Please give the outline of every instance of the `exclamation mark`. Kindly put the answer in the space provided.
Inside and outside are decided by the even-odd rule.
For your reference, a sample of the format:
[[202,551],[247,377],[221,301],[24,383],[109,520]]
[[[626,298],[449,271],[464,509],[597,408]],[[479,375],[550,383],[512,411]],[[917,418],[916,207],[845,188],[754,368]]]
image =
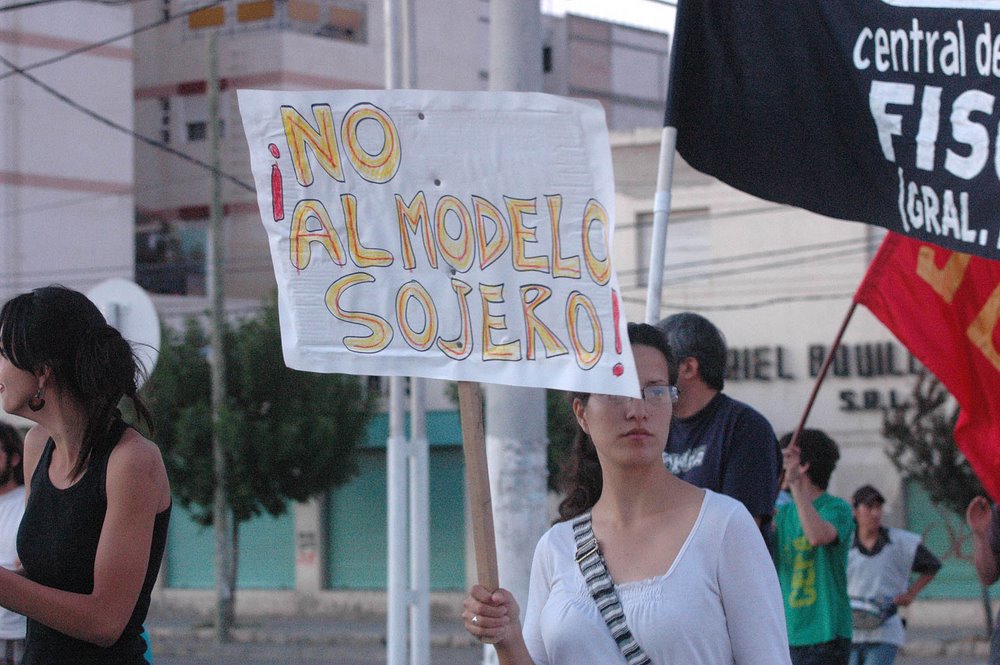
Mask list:
[[[277,164],[272,164],[271,174],[272,210],[274,221],[280,221],[284,219],[283,190],[282,179],[280,170]],[[269,143],[268,149],[271,155],[277,160],[280,156],[280,152],[275,143]]]
[[[622,352],[622,343],[620,329],[620,307],[617,292],[612,289],[612,304],[613,320],[615,339],[615,351],[619,356]],[[624,367],[621,362],[614,364],[613,371],[614,376],[622,376],[624,372]]]

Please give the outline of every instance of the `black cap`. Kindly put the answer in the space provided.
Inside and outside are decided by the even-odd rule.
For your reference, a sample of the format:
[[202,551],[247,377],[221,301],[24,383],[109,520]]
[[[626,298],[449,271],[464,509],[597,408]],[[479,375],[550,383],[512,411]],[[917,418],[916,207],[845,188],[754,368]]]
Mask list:
[[861,505],[870,505],[876,502],[880,504],[885,504],[885,498],[876,488],[871,485],[864,485],[855,491],[852,502],[854,507]]

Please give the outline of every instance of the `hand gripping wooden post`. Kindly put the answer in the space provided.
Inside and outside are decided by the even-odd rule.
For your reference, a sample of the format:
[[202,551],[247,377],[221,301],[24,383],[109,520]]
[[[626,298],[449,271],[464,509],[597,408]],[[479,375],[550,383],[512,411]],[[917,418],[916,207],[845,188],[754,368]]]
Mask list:
[[499,587],[495,537],[484,432],[483,406],[480,386],[477,382],[458,381],[458,389],[467,485],[477,569],[477,580],[480,585],[492,592]]

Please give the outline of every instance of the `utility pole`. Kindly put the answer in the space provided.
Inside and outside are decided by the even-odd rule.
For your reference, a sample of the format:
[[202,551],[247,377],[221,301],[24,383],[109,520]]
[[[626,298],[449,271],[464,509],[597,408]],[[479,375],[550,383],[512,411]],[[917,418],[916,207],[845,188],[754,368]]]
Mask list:
[[[389,378],[389,433],[386,458],[387,476],[387,624],[386,659],[388,665],[426,665],[430,662],[429,577],[429,496],[428,443],[425,431],[424,382],[418,378],[410,378],[411,404],[410,439],[406,439],[404,423],[406,379],[394,376]],[[384,0],[385,68],[385,88],[390,89],[412,89],[415,79],[414,0]]]
[[[546,402],[544,389],[532,389],[488,384],[484,386],[486,400],[485,433],[497,548],[497,565],[501,585],[513,593],[523,609],[526,605],[529,573],[535,544],[547,527]],[[538,0],[491,0],[490,5],[490,56],[489,89],[495,91],[540,91],[542,87],[542,59],[541,14]],[[483,663],[497,663],[496,651],[490,646],[484,646]]]
[[[405,434],[405,377],[391,376],[389,380],[389,435],[386,445],[387,507],[387,572],[386,659],[388,665],[405,665],[407,658],[407,642],[408,572],[407,559],[408,473],[409,446]],[[383,0],[385,89],[399,89],[402,83],[401,52],[401,0]]]
[[209,66],[207,92],[209,112],[208,138],[213,172],[209,236],[206,255],[207,290],[210,302],[211,335],[210,346],[212,433],[212,449],[215,486],[213,501],[213,521],[215,540],[215,572],[216,592],[215,632],[218,642],[228,642],[234,615],[232,585],[234,554],[233,532],[225,477],[227,458],[221,435],[221,419],[226,400],[225,373],[223,268],[224,258],[223,210],[221,193],[218,49],[218,31],[212,30],[209,37]]

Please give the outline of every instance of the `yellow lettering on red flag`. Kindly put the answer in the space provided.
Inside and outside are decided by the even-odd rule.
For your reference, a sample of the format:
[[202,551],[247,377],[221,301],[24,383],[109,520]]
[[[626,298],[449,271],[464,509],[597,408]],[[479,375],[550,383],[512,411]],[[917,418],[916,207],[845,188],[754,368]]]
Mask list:
[[971,257],[967,254],[952,252],[943,268],[938,269],[935,262],[935,249],[927,245],[919,247],[916,273],[929,284],[935,292],[943,298],[945,302],[951,304],[955,294],[964,277]]
[[[998,332],[1000,324],[1000,262],[954,253],[938,256],[936,250],[904,236],[891,233],[886,236],[856,296],[856,301],[866,305],[947,388],[961,408],[955,425],[954,439],[988,492],[995,500],[1000,499],[1000,458],[996,453],[996,442],[1000,440],[1000,354]],[[939,269],[934,259],[944,263]]]
[[993,336],[1000,318],[1000,284],[993,291],[982,309],[967,331],[967,335],[974,345],[978,347],[995,368],[1000,372],[1000,353],[993,341]]

